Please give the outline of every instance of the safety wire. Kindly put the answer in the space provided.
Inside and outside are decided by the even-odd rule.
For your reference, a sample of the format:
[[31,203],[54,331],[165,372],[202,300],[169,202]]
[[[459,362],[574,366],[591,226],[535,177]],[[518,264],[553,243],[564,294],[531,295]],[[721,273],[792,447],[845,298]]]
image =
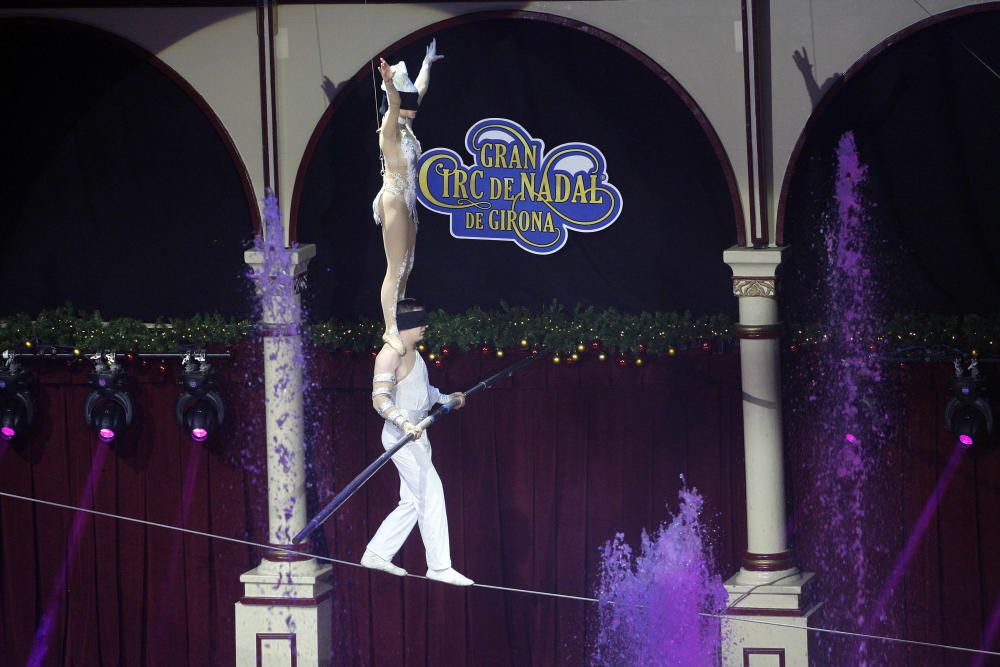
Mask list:
[[[378,133],[381,128],[381,120],[379,116],[379,99],[377,79],[375,69],[374,60],[369,60],[373,92],[373,102],[376,130]],[[365,0],[363,9],[365,16],[366,31],[368,35],[368,44],[374,43],[372,39],[372,32],[370,20],[370,11],[367,0]],[[380,147],[379,153],[380,167],[380,175],[385,176],[385,159]]]
[[[948,34],[953,39],[970,55],[976,60],[995,77],[1000,79],[1000,74],[961,40],[954,32],[949,30]],[[932,12],[925,7],[919,0],[912,0],[929,18],[935,16]]]
[[[1000,652],[943,644],[816,627],[812,627],[741,617],[724,613],[755,590],[763,586],[774,585],[783,579],[753,587],[719,613],[699,612],[701,616],[729,621],[803,630],[813,632],[950,650],[992,656],[1000,656]],[[202,537],[259,548],[268,551],[280,551],[275,546],[137,518],[111,513],[0,491],[0,496],[83,513],[165,529]],[[597,598],[475,583],[471,587],[584,602],[614,604]],[[358,563],[315,554],[295,551],[296,554],[335,564],[366,569]],[[427,580],[424,576],[407,573],[408,577]],[[280,599],[276,599],[276,606],[280,605]]]

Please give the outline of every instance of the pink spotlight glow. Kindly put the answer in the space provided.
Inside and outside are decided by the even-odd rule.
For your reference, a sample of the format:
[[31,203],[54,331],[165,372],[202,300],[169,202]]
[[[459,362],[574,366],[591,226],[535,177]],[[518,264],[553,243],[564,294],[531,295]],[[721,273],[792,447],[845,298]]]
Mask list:
[[115,437],[115,432],[111,429],[105,428],[100,429],[98,434],[101,441],[107,443],[112,441]]
[[16,434],[16,430],[8,426],[4,426],[0,430],[0,434],[4,439],[11,440]]
[[194,441],[198,442],[202,442],[206,440],[208,436],[208,431],[203,428],[195,428],[191,430],[191,436]]
[[969,447],[973,445],[974,441],[972,437],[962,433],[959,437],[959,442],[965,447]]
[[854,435],[850,433],[845,433],[845,440],[852,444],[858,444],[860,441],[860,439]]

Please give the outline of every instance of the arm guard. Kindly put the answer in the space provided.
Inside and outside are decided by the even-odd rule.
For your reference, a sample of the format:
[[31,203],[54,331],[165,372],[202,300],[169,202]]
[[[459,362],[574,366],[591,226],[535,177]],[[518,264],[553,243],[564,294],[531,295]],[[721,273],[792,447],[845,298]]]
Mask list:
[[396,381],[395,373],[374,374],[373,381],[372,402],[374,408],[382,418],[401,429],[408,419],[395,404],[393,398]]

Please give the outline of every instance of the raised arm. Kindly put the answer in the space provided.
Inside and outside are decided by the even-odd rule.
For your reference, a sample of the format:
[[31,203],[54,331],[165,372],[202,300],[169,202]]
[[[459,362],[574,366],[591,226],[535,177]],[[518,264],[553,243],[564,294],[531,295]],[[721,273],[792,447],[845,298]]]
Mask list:
[[445,57],[436,53],[436,39],[432,39],[431,43],[427,46],[424,60],[415,82],[414,83],[418,93],[418,103],[422,102],[424,96],[429,88],[430,72],[432,64],[437,61]]
[[388,109],[383,119],[382,128],[395,128],[398,122],[400,105],[400,96],[393,83],[393,73],[391,67],[384,58],[380,58],[379,71],[382,77],[388,104]]

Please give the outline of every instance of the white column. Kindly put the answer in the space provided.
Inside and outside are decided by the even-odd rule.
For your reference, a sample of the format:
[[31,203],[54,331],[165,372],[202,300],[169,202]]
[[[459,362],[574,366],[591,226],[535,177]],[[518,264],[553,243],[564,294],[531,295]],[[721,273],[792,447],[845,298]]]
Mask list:
[[[735,328],[740,344],[747,508],[747,551],[742,555],[741,570],[726,582],[729,608],[723,624],[723,666],[728,667],[777,663],[779,655],[787,665],[808,665],[808,619],[819,607],[810,594],[813,573],[800,573],[787,543],[785,506],[779,346],[780,324],[775,293],[776,274],[784,248],[776,247],[757,249],[736,246],[724,251],[723,258],[733,271],[733,293],[739,300],[739,322]],[[783,628],[751,621],[771,621],[797,627]]]
[[275,274],[262,279],[289,282],[289,289],[263,290],[261,333],[263,338],[268,494],[268,536],[273,550],[265,554],[257,567],[241,576],[245,595],[236,605],[236,632],[237,666],[296,665],[300,667],[316,667],[330,664],[331,583],[330,567],[302,554],[306,545],[292,545],[292,539],[307,523],[305,484],[302,354],[299,287],[309,261],[315,254],[315,245],[305,245],[283,251],[279,262],[257,250],[246,251],[245,259],[258,273],[267,270]]

